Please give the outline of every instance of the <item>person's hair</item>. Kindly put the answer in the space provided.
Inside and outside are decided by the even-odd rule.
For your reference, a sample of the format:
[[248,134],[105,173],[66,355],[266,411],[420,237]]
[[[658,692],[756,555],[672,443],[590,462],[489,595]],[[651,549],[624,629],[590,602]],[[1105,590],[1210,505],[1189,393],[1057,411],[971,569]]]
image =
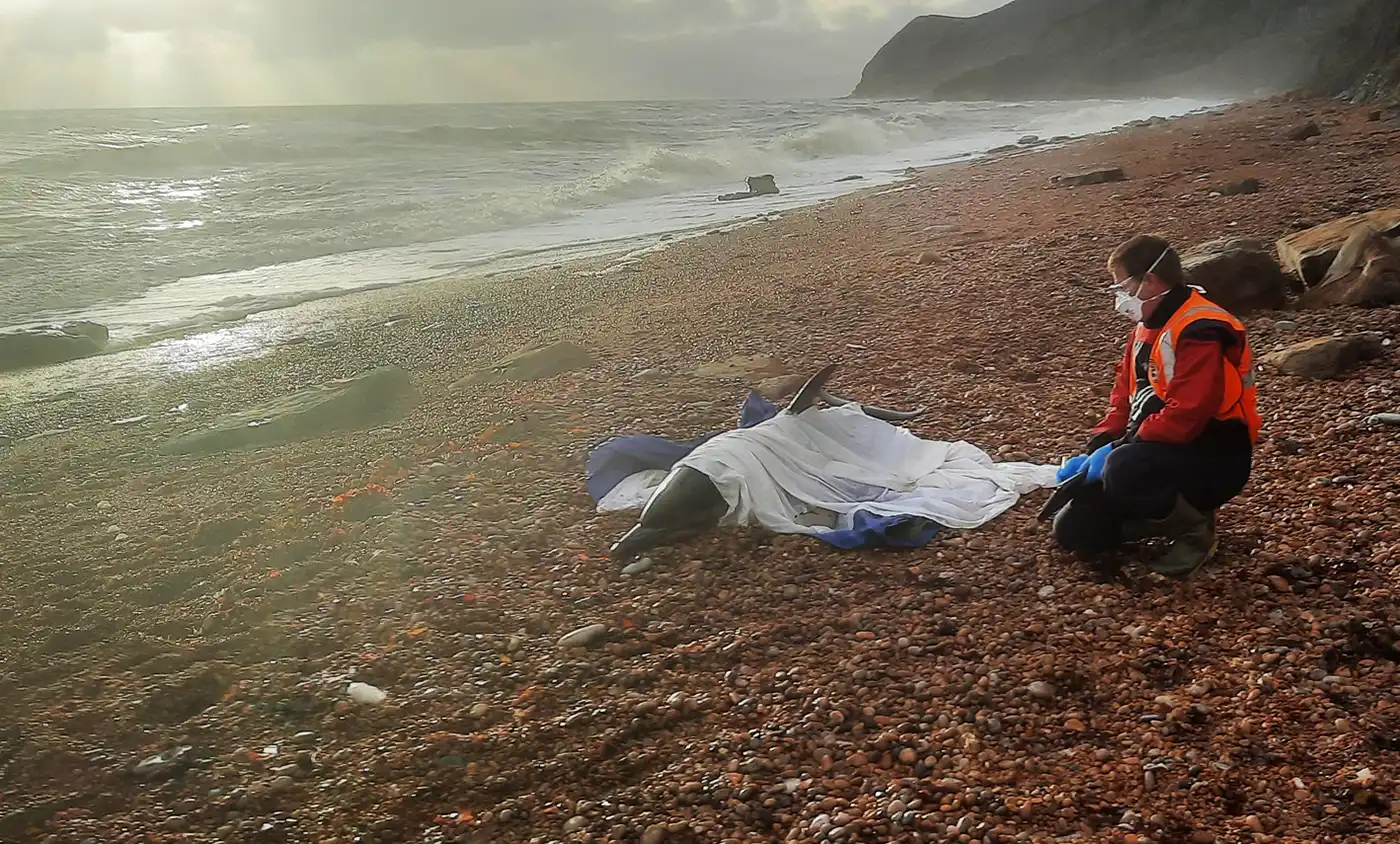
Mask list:
[[1141,278],[1150,270],[1163,281],[1173,287],[1186,284],[1180,257],[1167,241],[1157,236],[1144,234],[1136,236],[1118,246],[1109,259],[1109,267],[1119,267],[1132,278]]

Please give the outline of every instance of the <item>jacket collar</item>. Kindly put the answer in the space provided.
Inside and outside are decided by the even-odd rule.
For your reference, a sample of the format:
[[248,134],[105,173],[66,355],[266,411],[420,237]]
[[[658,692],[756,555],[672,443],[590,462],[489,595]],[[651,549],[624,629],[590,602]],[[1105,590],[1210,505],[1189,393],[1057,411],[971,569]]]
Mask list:
[[1161,329],[1181,307],[1191,295],[1192,291],[1187,285],[1182,284],[1175,287],[1165,294],[1149,318],[1143,321],[1143,325],[1148,329],[1155,330]]

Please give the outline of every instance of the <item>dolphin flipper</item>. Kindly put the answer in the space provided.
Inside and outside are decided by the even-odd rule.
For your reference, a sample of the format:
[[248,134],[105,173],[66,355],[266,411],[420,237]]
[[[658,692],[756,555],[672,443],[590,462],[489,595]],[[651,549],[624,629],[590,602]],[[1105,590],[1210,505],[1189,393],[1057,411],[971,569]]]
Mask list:
[[831,393],[823,389],[820,394],[821,399],[829,405],[836,406],[859,404],[864,413],[873,418],[888,422],[907,421],[917,418],[927,412],[927,407],[923,407],[910,411],[898,411],[856,402]]

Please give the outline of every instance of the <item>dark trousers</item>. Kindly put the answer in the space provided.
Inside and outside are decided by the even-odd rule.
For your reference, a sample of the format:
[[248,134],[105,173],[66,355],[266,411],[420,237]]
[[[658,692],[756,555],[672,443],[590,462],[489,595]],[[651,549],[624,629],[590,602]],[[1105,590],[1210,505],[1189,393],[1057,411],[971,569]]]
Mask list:
[[1101,481],[1082,486],[1075,498],[1054,517],[1053,536],[1063,549],[1089,557],[1112,549],[1123,542],[1122,526],[1129,521],[1164,519],[1175,507],[1178,494],[1200,512],[1209,514],[1243,491],[1252,469],[1252,452],[1246,449],[1208,450],[1195,446],[1135,441],[1118,447],[1109,454]]

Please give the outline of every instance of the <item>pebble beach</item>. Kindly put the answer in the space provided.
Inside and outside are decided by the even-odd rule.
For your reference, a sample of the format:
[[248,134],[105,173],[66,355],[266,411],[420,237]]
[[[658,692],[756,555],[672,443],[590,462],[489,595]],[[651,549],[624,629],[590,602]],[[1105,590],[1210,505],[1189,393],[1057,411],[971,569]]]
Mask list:
[[[0,581],[0,843],[311,842],[643,842],[649,844],[732,842],[1250,842],[1396,842],[1400,833],[1400,429],[1366,421],[1400,409],[1400,307],[1262,311],[1245,319],[1257,356],[1302,340],[1366,331],[1385,337],[1384,352],[1329,380],[1263,370],[1259,396],[1264,429],[1249,487],[1221,512],[1218,558],[1183,584],[1150,576],[1132,552],[1112,577],[1056,550],[1037,514],[1041,491],[978,531],[946,531],[921,550],[843,552],[806,538],[730,529],[654,553],[624,573],[606,552],[632,518],[597,514],[583,483],[588,448],[613,434],[648,433],[683,439],[731,426],[756,379],[839,363],[832,390],[885,408],[929,407],[909,428],[926,439],[970,442],[1000,459],[1055,463],[1079,452],[1101,414],[1129,326],[1113,310],[1105,259],[1118,242],[1145,231],[1186,246],[1229,236],[1264,242],[1350,214],[1400,205],[1400,122],[1362,107],[1282,98],[921,171],[906,181],[704,235],[622,261],[602,257],[494,279],[451,279],[367,293],[284,314],[280,338],[261,355],[195,371],[84,380],[103,357],[0,378],[0,524],[5,525]],[[163,453],[170,439],[262,400],[389,365],[406,371],[420,397],[400,421],[271,447],[201,456]],[[591,365],[533,381],[472,378],[520,349],[560,341],[586,349]],[[1078,187],[1053,186],[1056,174],[1121,167],[1126,180]],[[753,377],[704,377],[696,369],[737,358],[767,361]],[[1288,129],[1311,118],[1322,134],[1294,142]],[[1221,186],[1256,178],[1258,192],[1227,196]]]

